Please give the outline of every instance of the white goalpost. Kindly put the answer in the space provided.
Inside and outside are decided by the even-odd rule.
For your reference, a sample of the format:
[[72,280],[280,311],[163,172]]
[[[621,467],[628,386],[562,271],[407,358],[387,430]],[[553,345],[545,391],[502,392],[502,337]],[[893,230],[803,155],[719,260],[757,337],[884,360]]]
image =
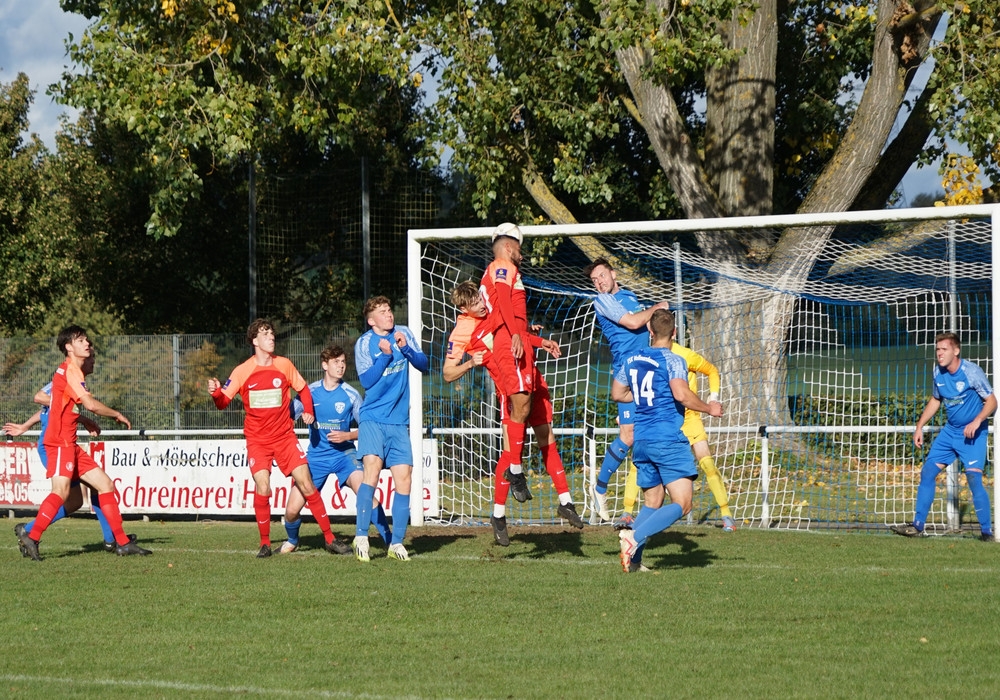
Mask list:
[[[665,300],[677,311],[679,340],[720,367],[725,417],[705,420],[711,447],[728,488],[730,508],[746,527],[882,529],[911,520],[923,453],[911,444],[915,422],[929,396],[935,334],[955,330],[963,341],[963,356],[984,368],[996,388],[1000,317],[992,301],[1000,290],[992,272],[1000,256],[1000,206],[981,206],[718,219],[520,227],[525,236],[523,276],[528,295],[529,317],[564,349],[558,361],[539,354],[539,367],[551,388],[555,409],[554,425],[574,500],[595,523],[590,490],[608,444],[617,436],[615,405],[609,399],[611,357],[591,309],[595,291],[581,269],[596,256],[612,260],[620,283],[647,304]],[[410,372],[414,486],[423,486],[425,499],[413,498],[412,522],[487,524],[491,505],[493,468],[499,453],[498,415],[491,382],[484,370],[473,371],[450,386],[440,377],[446,341],[458,313],[450,303],[450,291],[462,280],[478,281],[490,259],[490,227],[409,231],[407,256],[409,325],[432,361],[429,375]],[[927,526],[934,533],[978,528],[963,473],[953,466],[942,478]],[[524,524],[557,522],[555,492],[528,437],[525,463],[534,500],[508,503],[508,521]],[[718,523],[718,507],[702,478],[697,483],[691,521]],[[755,241],[782,242],[767,260],[728,254],[723,235],[753,249]],[[617,512],[625,508],[625,464],[609,485],[609,506]],[[994,520],[1000,500],[1000,484],[992,477],[1000,454],[992,440],[987,480],[993,487]]]

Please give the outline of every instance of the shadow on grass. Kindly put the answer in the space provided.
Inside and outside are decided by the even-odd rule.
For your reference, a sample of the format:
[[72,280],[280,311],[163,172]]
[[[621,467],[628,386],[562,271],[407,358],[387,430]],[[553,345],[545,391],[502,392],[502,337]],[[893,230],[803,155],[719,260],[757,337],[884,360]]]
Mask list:
[[700,568],[705,567],[716,561],[719,557],[710,550],[702,548],[697,541],[707,535],[682,532],[668,532],[653,535],[647,542],[642,561],[648,567],[655,570],[693,568]]
[[583,540],[582,531],[568,528],[564,531],[534,531],[530,529],[512,528],[509,532],[512,545],[528,545],[532,548],[526,552],[512,551],[510,558],[526,557],[536,559],[555,554],[568,554],[573,556],[586,557],[582,549]]

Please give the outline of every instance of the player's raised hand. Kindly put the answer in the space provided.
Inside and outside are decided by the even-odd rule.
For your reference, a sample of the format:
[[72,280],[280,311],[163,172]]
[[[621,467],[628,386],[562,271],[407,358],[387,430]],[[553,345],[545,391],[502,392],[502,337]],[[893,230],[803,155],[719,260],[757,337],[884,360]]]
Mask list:
[[477,351],[471,355],[473,366],[477,367],[482,365],[484,360],[485,355],[485,351]]
[[392,354],[392,349],[391,345],[388,340],[383,338],[379,341],[378,346],[380,350],[383,354]]
[[708,413],[712,416],[717,418],[723,416],[723,407],[721,403],[717,401],[712,401],[708,403],[709,410]]
[[407,344],[405,335],[399,331],[394,331],[394,337],[396,344],[400,349],[404,348]]
[[561,349],[556,341],[549,339],[543,339],[541,343],[541,348],[550,354],[553,358],[557,358],[561,357]]
[[218,392],[221,387],[221,384],[217,378],[210,378],[207,383],[208,392],[211,394]]

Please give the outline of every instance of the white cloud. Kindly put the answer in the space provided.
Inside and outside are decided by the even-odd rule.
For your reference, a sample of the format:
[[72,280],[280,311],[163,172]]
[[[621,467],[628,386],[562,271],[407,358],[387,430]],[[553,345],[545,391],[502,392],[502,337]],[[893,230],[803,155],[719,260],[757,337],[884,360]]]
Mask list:
[[29,114],[31,132],[37,133],[49,147],[54,149],[59,116],[64,113],[74,118],[76,112],[54,102],[46,93],[49,85],[58,81],[63,73],[70,65],[64,43],[71,33],[78,40],[89,23],[83,16],[64,12],[60,7],[58,0],[0,0],[0,82],[11,83],[21,71],[28,76],[31,89],[35,91],[34,102]]

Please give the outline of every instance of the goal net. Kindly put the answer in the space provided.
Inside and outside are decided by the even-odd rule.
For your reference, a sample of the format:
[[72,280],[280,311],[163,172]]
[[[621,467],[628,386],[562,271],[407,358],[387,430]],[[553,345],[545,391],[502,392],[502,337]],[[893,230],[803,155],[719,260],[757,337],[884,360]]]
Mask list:
[[[979,207],[710,220],[523,227],[525,262],[521,270],[527,290],[529,317],[564,349],[557,361],[540,352],[539,363],[556,403],[554,425],[575,502],[597,523],[590,491],[608,445],[617,435],[617,406],[610,400],[611,356],[592,309],[595,291],[582,269],[598,256],[612,261],[620,286],[630,289],[647,305],[666,300],[678,314],[678,340],[713,362],[722,374],[723,419],[705,418],[709,442],[728,489],[729,505],[739,523],[772,527],[880,529],[912,519],[920,467],[935,430],[929,430],[923,451],[912,446],[913,428],[929,396],[935,334],[952,329],[962,338],[962,355],[993,376],[991,239],[997,235],[994,207]],[[419,429],[437,448],[439,521],[467,523],[489,522],[493,472],[500,448],[498,412],[492,384],[484,370],[475,370],[449,386],[440,375],[448,338],[458,312],[450,303],[450,292],[461,280],[478,280],[491,258],[490,228],[410,231],[409,267],[411,321],[432,361],[430,374],[414,386],[421,394]],[[938,495],[928,520],[929,531],[977,527],[964,474],[954,467],[940,476]],[[522,504],[508,500],[508,521],[526,523],[554,522],[557,501],[530,434],[526,440],[525,465],[534,499]],[[696,482],[691,522],[719,522],[718,505],[703,478]],[[625,507],[627,462],[609,483],[609,508],[619,514]],[[703,377],[697,385],[704,399],[709,391]]]

